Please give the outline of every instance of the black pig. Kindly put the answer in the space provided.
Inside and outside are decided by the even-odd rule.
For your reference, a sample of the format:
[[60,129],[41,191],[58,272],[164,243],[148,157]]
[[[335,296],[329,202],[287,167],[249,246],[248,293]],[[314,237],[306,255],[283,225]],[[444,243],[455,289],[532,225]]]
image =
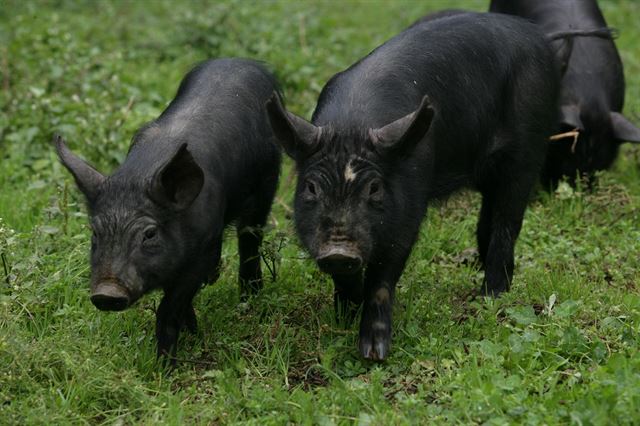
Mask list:
[[257,62],[241,59],[219,59],[202,63],[189,72],[183,80],[175,98],[160,116],[137,131],[125,162],[110,176],[105,176],[70,152],[61,137],[57,137],[55,143],[61,162],[69,169],[86,198],[93,232],[91,250],[91,300],[99,310],[124,310],[150,290],[163,288],[165,294],[156,312],[158,353],[175,355],[178,332],[184,327],[195,332],[196,320],[192,300],[203,282],[216,279],[224,227],[236,221],[240,259],[240,286],[242,296],[255,292],[262,286],[259,252],[261,237],[260,228],[265,224],[277,185],[281,155],[279,146],[273,143],[273,136],[264,108],[265,103],[277,87],[274,77]]
[[[560,179],[566,175],[572,184],[578,175],[587,177],[591,185],[595,171],[609,168],[617,156],[620,144],[626,141],[640,143],[640,130],[622,115],[625,86],[622,63],[613,40],[596,37],[581,37],[555,41],[558,58],[565,69],[561,84],[561,113],[555,133],[564,133],[574,129],[580,131],[576,142],[571,136],[552,142],[543,174],[543,183],[551,188],[555,187]],[[538,24],[548,33],[572,30],[588,30],[606,26],[606,22],[595,0],[492,0],[489,11],[518,15]]]
[[485,269],[483,292],[495,296],[509,289],[514,267],[514,247],[532,187],[538,178],[556,115],[559,76],[549,44],[538,27],[517,18],[496,14],[459,13],[416,24],[379,47],[345,71],[334,76],[323,88],[311,123],[286,111],[277,95],[266,105],[275,134],[297,165],[298,177],[295,200],[295,223],[300,238],[321,269],[334,277],[336,307],[363,303],[358,349],[364,358],[384,360],[390,348],[393,292],[415,241],[429,201],[464,187],[474,188],[484,195],[477,231],[479,253]]

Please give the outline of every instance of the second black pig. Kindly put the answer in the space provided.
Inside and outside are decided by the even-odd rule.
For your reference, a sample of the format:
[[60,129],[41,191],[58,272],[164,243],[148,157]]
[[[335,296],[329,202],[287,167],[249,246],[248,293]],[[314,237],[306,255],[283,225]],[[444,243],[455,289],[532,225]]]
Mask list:
[[59,136],[55,142],[61,162],[69,169],[87,200],[93,234],[91,248],[91,300],[99,310],[124,310],[144,294],[154,289],[164,289],[164,295],[156,313],[158,354],[175,354],[178,335],[183,327],[195,331],[196,321],[192,300],[203,282],[217,278],[224,227],[234,221],[237,225],[240,265],[240,287],[243,295],[255,292],[262,286],[259,253],[262,227],[266,221],[277,185],[281,156],[265,114],[264,105],[277,86],[273,76],[257,62],[239,59],[221,59],[205,62],[189,72],[182,82],[175,98],[160,117],[138,131],[124,163],[110,176],[105,176],[70,152]]
[[547,139],[555,124],[559,77],[551,48],[539,28],[520,19],[496,14],[458,13],[416,24],[378,48],[345,71],[334,76],[323,88],[311,123],[285,110],[277,94],[267,105],[273,130],[289,155],[295,159],[298,173],[295,201],[295,223],[300,238],[321,269],[334,277],[336,307],[363,304],[358,347],[363,357],[380,361],[388,355],[391,338],[391,318],[395,287],[414,244],[429,201],[467,186],[482,192],[482,205],[477,231],[479,254],[485,270],[482,292],[496,296],[510,287],[514,266],[514,249],[532,186],[537,181],[547,149]]
[[[560,116],[556,133],[566,133],[577,128],[579,134],[577,140],[570,136],[551,143],[542,182],[549,187],[555,187],[560,179],[565,175],[572,184],[577,176],[586,176],[591,184],[595,171],[607,169],[612,165],[618,153],[620,144],[626,141],[640,143],[640,130],[621,114],[624,102],[625,85],[622,62],[613,40],[599,37],[578,37],[555,41],[558,56],[565,70],[561,81]],[[595,0],[536,0],[491,0],[490,11],[516,15],[537,23],[548,33],[581,30],[591,30],[607,26],[605,20]]]

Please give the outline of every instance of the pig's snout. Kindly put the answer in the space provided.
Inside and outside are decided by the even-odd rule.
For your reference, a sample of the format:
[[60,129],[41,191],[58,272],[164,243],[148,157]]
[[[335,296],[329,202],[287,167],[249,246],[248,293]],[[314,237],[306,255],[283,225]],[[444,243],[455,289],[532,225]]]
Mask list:
[[105,311],[120,311],[125,309],[131,304],[131,299],[128,291],[119,283],[115,281],[104,281],[97,284],[93,290],[90,298],[93,304],[99,309]]
[[363,262],[362,257],[358,249],[352,245],[334,245],[323,248],[316,259],[316,260],[320,269],[330,274],[350,274],[358,272],[362,268]]

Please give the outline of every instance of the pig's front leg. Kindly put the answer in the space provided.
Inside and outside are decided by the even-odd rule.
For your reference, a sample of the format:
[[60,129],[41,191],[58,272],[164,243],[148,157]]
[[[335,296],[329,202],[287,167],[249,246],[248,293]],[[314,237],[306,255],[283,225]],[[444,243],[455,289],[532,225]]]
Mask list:
[[177,350],[177,343],[180,331],[184,328],[195,333],[197,329],[197,321],[192,302],[194,297],[200,288],[203,281],[212,276],[219,266],[221,251],[221,242],[213,243],[214,249],[203,253],[201,262],[197,262],[201,268],[191,270],[183,275],[181,280],[171,287],[165,288],[164,296],[156,313],[157,356],[168,356],[171,364],[175,366],[175,357]]
[[362,313],[359,336],[359,349],[362,356],[366,359],[381,361],[385,359],[389,351],[391,341],[392,323],[392,310],[395,287],[395,283],[380,282],[365,289],[365,300]]
[[359,336],[359,350],[362,356],[366,359],[381,361],[387,357],[390,348],[392,332],[392,310],[396,284],[400,276],[410,249],[398,257],[385,259],[385,261],[370,263],[366,268],[364,283],[364,299]]
[[177,344],[179,333],[184,326],[195,333],[197,326],[197,322],[194,310],[192,305],[192,301],[200,286],[200,282],[194,282],[188,285],[182,283],[179,288],[166,291],[156,313],[156,323],[157,353],[158,357],[165,356],[169,356],[171,365],[175,365],[175,358],[177,350]]
[[336,274],[332,275],[334,283],[334,307],[337,323],[343,322],[349,325],[355,317],[358,310],[362,304],[363,298],[363,276],[361,272],[358,273],[349,275],[344,275]]

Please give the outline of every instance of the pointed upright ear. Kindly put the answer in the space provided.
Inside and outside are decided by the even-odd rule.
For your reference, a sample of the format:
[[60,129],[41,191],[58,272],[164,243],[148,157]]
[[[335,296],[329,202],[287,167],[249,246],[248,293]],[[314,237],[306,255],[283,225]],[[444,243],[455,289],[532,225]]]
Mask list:
[[64,139],[59,135],[54,135],[53,139],[53,143],[60,161],[69,171],[73,176],[77,185],[90,203],[96,199],[101,183],[105,180],[105,176],[103,175],[87,163],[78,157],[69,150]]
[[640,129],[632,123],[625,117],[621,113],[615,112],[610,112],[611,121],[613,130],[614,136],[619,142],[623,142],[640,143]]
[[580,115],[580,110],[578,106],[573,104],[568,105],[562,105],[560,108],[560,115],[559,119],[561,123],[570,127],[575,128],[581,131],[584,131],[584,126],[581,120]]
[[160,167],[151,181],[151,185],[149,190],[151,198],[157,203],[163,206],[176,210],[183,210],[190,206],[201,192],[204,182],[204,173],[189,151],[185,142],[179,148],[170,160]]
[[413,112],[388,124],[383,127],[369,130],[369,136],[376,149],[385,150],[394,149],[410,149],[418,143],[427,133],[431,125],[434,114],[434,110],[430,105],[428,97],[424,96],[418,108]]
[[289,156],[295,159],[309,155],[315,151],[318,147],[320,138],[322,134],[322,127],[318,127],[307,121],[287,111],[283,105],[280,95],[274,91],[272,95],[265,105],[270,123],[275,136]]

